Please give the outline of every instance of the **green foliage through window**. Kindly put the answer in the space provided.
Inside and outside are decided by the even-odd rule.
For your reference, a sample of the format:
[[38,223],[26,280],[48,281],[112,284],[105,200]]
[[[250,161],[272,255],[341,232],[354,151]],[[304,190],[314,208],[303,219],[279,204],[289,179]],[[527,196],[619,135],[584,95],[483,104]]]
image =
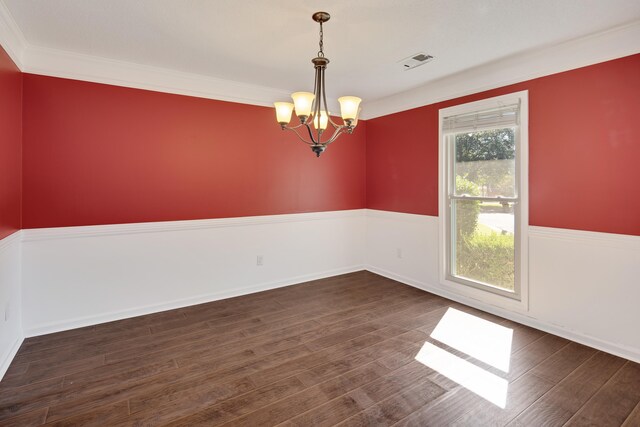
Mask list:
[[477,232],[463,238],[457,242],[456,272],[458,276],[465,277],[477,281],[494,285],[509,290],[514,290],[514,236],[510,234],[503,235],[495,232],[487,234]]
[[[500,224],[500,219],[495,219],[502,214],[513,214],[513,204],[508,202],[483,202],[476,200],[458,200],[452,201],[452,214],[455,220],[456,240],[455,275],[475,281],[489,284],[510,290],[514,290],[514,233],[501,231],[496,224]],[[515,197],[515,128],[510,128],[455,134],[455,192],[456,196]],[[479,221],[482,213],[484,223]]]
[[494,160],[515,159],[515,134],[513,128],[498,129],[469,133],[456,134],[456,162],[460,162],[484,160]]
[[463,133],[455,135],[455,172],[456,176],[461,176],[477,185],[480,191],[478,195],[491,197],[498,196],[513,197],[515,184],[515,132],[513,128],[505,128],[471,133]]

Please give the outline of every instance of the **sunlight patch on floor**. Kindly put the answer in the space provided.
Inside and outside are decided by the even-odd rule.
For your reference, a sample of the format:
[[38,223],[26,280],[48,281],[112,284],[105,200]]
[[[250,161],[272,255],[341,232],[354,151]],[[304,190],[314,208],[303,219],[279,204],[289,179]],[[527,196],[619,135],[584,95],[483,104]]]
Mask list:
[[[500,370],[507,374],[509,370],[513,330],[449,307],[431,335],[432,339],[457,350]],[[508,380],[452,353],[430,342],[426,341],[414,359],[443,375],[490,402],[502,408],[506,406],[508,387]]]
[[505,409],[508,389],[508,381],[463,359],[456,356],[428,342],[426,342],[417,355],[415,359],[423,364],[449,378],[467,389],[501,408]]
[[431,337],[478,360],[486,363],[508,374],[510,361],[513,330],[456,309],[449,308],[432,333]]

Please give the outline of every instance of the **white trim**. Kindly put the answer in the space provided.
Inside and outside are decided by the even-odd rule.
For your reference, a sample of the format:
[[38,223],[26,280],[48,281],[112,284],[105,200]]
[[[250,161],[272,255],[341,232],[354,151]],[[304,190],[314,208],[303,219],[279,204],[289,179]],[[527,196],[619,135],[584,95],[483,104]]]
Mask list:
[[2,361],[0,365],[0,379],[1,381],[7,371],[20,348],[25,338],[25,337],[22,333],[15,341],[12,346],[10,350]]
[[283,280],[273,281],[227,291],[220,292],[177,300],[162,304],[143,306],[133,309],[115,312],[105,313],[100,315],[83,317],[61,322],[55,322],[38,326],[24,331],[26,337],[31,337],[93,325],[139,316],[201,304],[250,294],[334,276],[364,270],[364,265],[355,265],[349,267],[331,270],[317,273],[293,277]]
[[603,340],[557,325],[532,318],[528,316],[495,306],[478,300],[453,293],[434,285],[422,282],[418,280],[393,273],[370,265],[366,265],[365,269],[371,272],[405,284],[475,308],[516,322],[596,349],[630,360],[635,362],[640,363],[640,351],[637,349]]
[[19,230],[1,239],[0,240],[0,252],[4,251],[7,248],[15,242],[19,242],[22,241],[22,230]]
[[361,217],[365,215],[365,209],[349,210],[272,215],[194,220],[168,221],[156,222],[82,226],[29,229],[22,230],[22,241],[27,242],[55,239],[74,238],[81,238],[101,236],[129,235],[134,234],[208,229],[224,227],[246,226],[308,221],[328,220],[340,218]]
[[372,209],[366,209],[365,211],[367,217],[375,217],[385,219],[415,222],[425,222],[425,220],[432,219],[438,220],[438,216],[431,216],[427,215],[406,213],[402,212],[388,211]]
[[[0,322],[4,322],[2,330],[3,337],[0,352],[0,381],[5,374],[24,339],[22,324],[22,303],[21,292],[22,260],[21,243],[22,231],[17,231],[12,234],[0,240],[0,261],[3,265],[0,276],[0,284],[3,287],[2,292],[3,297],[1,306],[3,311],[5,307],[11,306],[11,313],[8,320],[1,319]],[[10,257],[5,260],[4,257]]]
[[635,54],[640,52],[640,20],[602,32],[569,41],[514,55],[430,82],[420,87],[375,100],[367,100],[366,105],[363,109],[363,119],[370,119],[395,113],[525,81],[599,63]]
[[529,236],[543,238],[558,240],[559,239],[563,240],[576,241],[583,243],[624,249],[629,250],[640,251],[640,236],[578,230],[546,227],[534,226],[529,226]]
[[28,44],[16,22],[13,18],[4,2],[0,0],[0,45],[2,46],[18,68],[22,71],[24,70],[24,64],[23,57]]
[[274,101],[290,98],[290,92],[283,89],[272,88],[196,74],[176,71],[164,68],[150,66],[47,48],[28,46],[24,53],[24,72],[36,74],[140,89],[247,104],[272,107]]
[[[4,3],[0,0],[0,42],[21,71],[30,73],[197,97],[271,107],[274,101],[290,97],[290,90],[266,87],[166,69],[36,46],[27,42]],[[634,54],[640,52],[640,20],[628,24],[584,37],[518,54],[433,81],[419,87],[383,98],[366,100],[362,116],[363,120],[374,118],[446,100],[598,63]]]
[[0,44],[22,72],[140,89],[261,106],[271,107],[274,101],[289,98],[291,91],[191,73],[181,72],[170,69],[150,66],[61,50],[35,46],[27,41],[4,2],[0,0]]
[[[505,308],[520,311],[527,311],[529,307],[528,268],[528,134],[528,92],[527,90],[489,98],[473,102],[457,105],[439,110],[438,133],[439,169],[439,216],[440,220],[439,235],[439,276],[441,285],[453,292]],[[447,163],[447,155],[444,146],[443,118],[453,115],[465,114],[475,111],[500,107],[519,103],[520,107],[518,146],[517,155],[518,163],[517,174],[519,181],[518,192],[518,217],[516,238],[518,245],[515,252],[518,275],[517,280],[519,294],[517,299],[504,296],[486,289],[482,289],[461,285],[446,278],[447,262],[446,256],[447,250],[447,235],[449,228],[447,210],[447,203],[446,184],[449,167]]]

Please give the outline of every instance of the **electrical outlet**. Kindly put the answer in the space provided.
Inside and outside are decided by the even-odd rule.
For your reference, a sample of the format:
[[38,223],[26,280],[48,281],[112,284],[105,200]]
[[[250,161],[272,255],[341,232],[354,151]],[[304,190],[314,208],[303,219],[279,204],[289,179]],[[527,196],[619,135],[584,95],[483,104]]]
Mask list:
[[258,255],[257,258],[256,265],[258,266],[262,266],[264,261],[263,257],[262,255]]
[[396,250],[396,254],[398,259],[402,259],[403,257],[403,253],[402,248],[397,248]]
[[10,316],[10,303],[8,302],[5,307],[4,316],[4,321],[7,322]]

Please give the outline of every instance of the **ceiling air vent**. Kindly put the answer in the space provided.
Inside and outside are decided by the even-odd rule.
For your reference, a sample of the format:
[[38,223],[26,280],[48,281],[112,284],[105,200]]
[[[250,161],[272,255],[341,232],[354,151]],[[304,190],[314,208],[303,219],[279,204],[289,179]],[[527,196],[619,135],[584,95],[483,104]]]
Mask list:
[[417,53],[398,62],[403,70],[409,70],[425,64],[433,60],[434,56],[423,53]]

